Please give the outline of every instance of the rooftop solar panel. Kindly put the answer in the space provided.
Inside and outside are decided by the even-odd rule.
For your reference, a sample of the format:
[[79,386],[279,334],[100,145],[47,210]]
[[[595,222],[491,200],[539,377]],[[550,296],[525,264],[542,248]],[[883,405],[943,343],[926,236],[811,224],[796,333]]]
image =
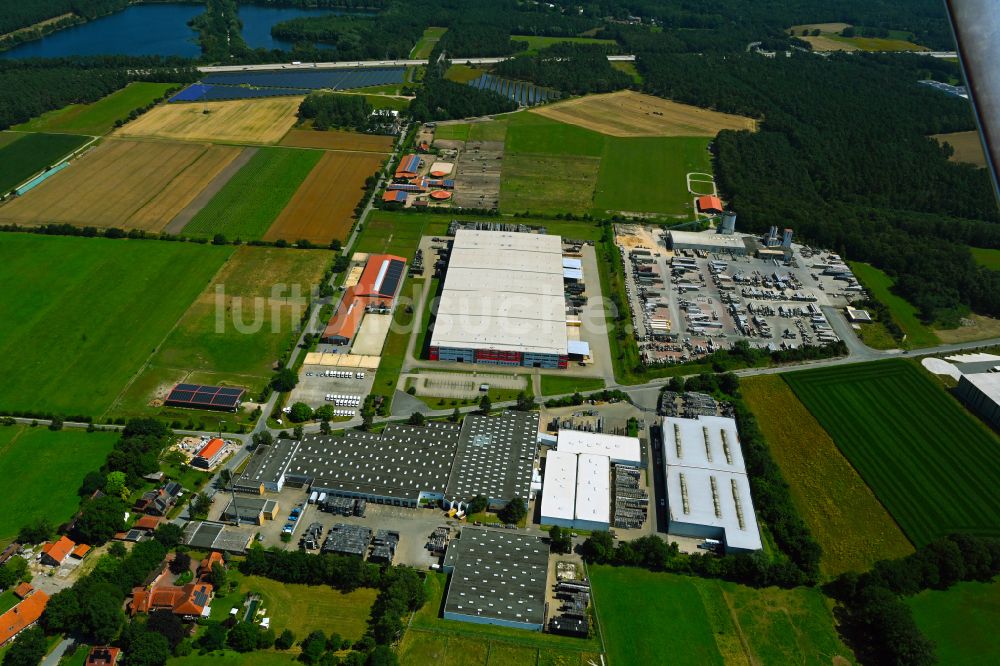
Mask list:
[[219,395],[214,398],[212,402],[216,405],[224,407],[232,407],[236,405],[237,400],[237,396],[223,396]]
[[239,388],[220,388],[217,393],[221,396],[238,396],[245,392],[244,390]]
[[391,260],[389,266],[383,279],[378,293],[383,296],[394,296],[404,270],[404,263],[398,260]]
[[212,400],[212,395],[208,394],[198,393],[193,398],[191,402],[198,404],[211,404]]
[[175,386],[175,390],[192,391],[196,391],[200,389],[201,385],[192,384],[184,383],[180,383]]
[[174,390],[168,397],[168,401],[177,402],[189,402],[194,395],[194,392],[188,391],[178,391]]

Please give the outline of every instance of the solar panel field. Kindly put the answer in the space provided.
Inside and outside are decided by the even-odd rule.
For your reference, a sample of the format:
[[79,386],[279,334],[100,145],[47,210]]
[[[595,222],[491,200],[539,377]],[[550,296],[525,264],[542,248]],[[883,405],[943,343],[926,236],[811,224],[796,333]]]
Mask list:
[[67,134],[46,134],[39,133],[27,135],[0,147],[0,193],[5,194],[48,167],[54,165],[67,155],[86,143],[90,139],[87,137]]
[[294,124],[297,118],[296,114],[303,96],[211,102],[192,104],[165,104],[157,107],[116,131],[116,136],[129,137],[148,137],[189,141],[201,141],[264,144],[277,143]]
[[201,82],[209,84],[239,86],[293,88],[308,90],[319,89],[340,90],[403,83],[405,75],[405,67],[382,67],[384,68],[334,69],[300,69],[277,72],[262,72],[248,71],[217,73],[206,75]]
[[302,89],[286,88],[260,88],[245,86],[224,86],[208,84],[193,84],[170,98],[169,102],[173,103],[192,102],[201,102],[252,99],[258,99],[271,97],[292,96],[302,95]]
[[530,106],[542,103],[558,95],[556,91],[534,85],[530,83],[508,79],[487,74],[483,74],[478,78],[468,81],[468,85],[479,90],[494,92],[523,106]]
[[0,321],[18,323],[0,328],[0,372],[5,379],[0,385],[0,411],[7,413],[23,410],[98,417],[104,413],[233,251],[233,247],[152,241],[9,234],[4,234],[0,247]]
[[986,535],[1000,535],[1000,469],[994,463],[1000,439],[960,405],[922,369],[901,359],[784,374],[787,383],[826,431],[915,545],[920,546],[954,531]]

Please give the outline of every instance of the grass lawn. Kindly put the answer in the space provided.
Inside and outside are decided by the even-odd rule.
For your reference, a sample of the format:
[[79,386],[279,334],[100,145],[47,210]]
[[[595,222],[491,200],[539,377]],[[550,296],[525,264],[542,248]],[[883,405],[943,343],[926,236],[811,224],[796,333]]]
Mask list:
[[409,59],[425,59],[429,57],[432,51],[438,42],[447,30],[447,27],[426,27],[422,36],[414,46],[409,55]]
[[1000,250],[996,249],[990,249],[969,247],[977,264],[988,268],[992,270],[1000,270]]
[[118,433],[102,432],[87,433],[81,430],[50,431],[46,427],[0,426],[0,478],[17,479],[17,483],[8,483],[0,501],[0,544],[5,545],[11,541],[22,526],[38,518],[46,517],[55,525],[70,519],[78,507],[80,499],[76,492],[86,473],[99,469],[118,438]]
[[468,141],[471,124],[467,123],[450,123],[448,124],[439,124],[435,130],[434,138],[444,140]]
[[847,571],[866,571],[878,560],[902,557],[914,551],[913,547],[885,509],[813,416],[802,404],[779,375],[762,375],[741,380],[740,388],[746,402],[755,414],[772,454],[789,486],[796,507],[823,550],[821,569],[826,576],[833,577]]
[[185,227],[182,232],[187,235],[210,236],[220,232],[230,239],[239,238],[246,240],[259,239],[263,236],[323,155],[323,151],[283,148],[261,148]]
[[0,149],[26,136],[26,134],[14,132],[0,131]]
[[410,100],[404,98],[373,94],[365,94],[366,101],[375,109],[391,109],[399,111],[403,111],[409,106]]
[[445,78],[458,83],[466,83],[478,78],[484,74],[485,70],[462,64],[452,64],[445,73]]
[[884,272],[868,264],[861,262],[849,262],[852,270],[859,281],[872,295],[875,299],[887,306],[893,318],[903,331],[906,336],[904,345],[913,348],[926,347],[939,344],[939,340],[932,330],[919,320],[916,308],[902,298],[891,292],[890,288],[894,280]]
[[529,54],[537,54],[540,50],[559,43],[590,44],[599,44],[608,46],[612,46],[617,43],[611,39],[603,39],[591,37],[555,37],[524,35],[511,35],[511,41],[527,42],[527,48],[514,55]]
[[170,658],[167,662],[168,666],[270,666],[274,664],[302,664],[297,658],[298,651],[283,652],[274,650],[266,650],[243,653],[229,651],[208,653],[204,655],[193,653],[187,656]]
[[602,390],[605,386],[604,380],[600,378],[594,378],[574,377],[543,374],[541,377],[541,392],[543,396],[559,395],[577,392],[584,392]]
[[526,153],[577,156],[601,157],[603,153],[605,136],[599,133],[581,127],[559,122],[530,112],[518,112],[502,116],[507,122],[505,149],[507,153]]
[[595,603],[607,647],[609,664],[646,664],[663,663],[663,655],[670,655],[669,663],[694,665],[736,663],[784,664],[829,663],[836,656],[853,662],[851,651],[841,643],[834,627],[834,621],[821,592],[815,589],[800,588],[785,590],[776,588],[756,589],[722,581],[651,572],[641,569],[600,566],[589,568]]
[[87,104],[75,104],[46,113],[14,128],[22,131],[76,133],[97,136],[106,134],[114,128],[115,120],[126,120],[132,111],[143,107],[166,94],[169,89],[181,86],[176,83],[158,83],[136,82],[93,103]]
[[454,217],[427,213],[409,213],[374,210],[366,220],[355,244],[352,248],[353,252],[394,254],[412,260],[422,236],[446,235],[450,221]]
[[390,406],[406,353],[414,318],[414,307],[408,312],[405,303],[413,303],[418,297],[424,284],[405,278],[399,294],[406,295],[399,299],[400,304],[393,312],[393,324],[386,338],[382,352],[381,360],[373,381],[371,393],[384,396]]
[[1000,496],[994,491],[1000,484],[1000,469],[991,463],[1000,445],[1000,438],[970,413],[922,368],[902,359],[787,373],[783,377],[898,523],[913,544],[920,546],[954,531],[1000,536]]
[[991,583],[967,582],[960,583],[945,591],[929,590],[906,599],[920,630],[935,643],[938,663],[953,665],[974,665],[1000,662],[1000,636],[995,629],[1000,623],[1000,580]]
[[12,190],[43,170],[58,163],[64,157],[90,140],[88,137],[68,134],[30,134],[0,148],[0,194],[4,194]]
[[863,323],[858,325],[860,329],[858,332],[860,338],[864,344],[874,349],[885,350],[898,348],[899,345],[886,328],[884,324],[880,322],[873,322],[869,323]]
[[634,62],[622,61],[616,61],[611,63],[613,68],[628,74],[632,78],[635,83],[640,84],[643,82],[642,76],[637,69]]
[[6,326],[0,334],[0,374],[6,378],[0,387],[0,411],[26,410],[98,417],[108,408],[235,249],[231,247],[137,240],[5,234],[0,245],[0,321],[18,322],[18,326]]
[[13,589],[8,589],[1,593],[0,594],[0,614],[4,613],[15,606],[20,601],[13,591]]
[[556,214],[567,212],[580,215],[589,212],[593,204],[594,191],[597,184],[600,158],[576,156],[523,153],[513,153],[505,156],[501,179],[501,209],[506,213],[534,212],[544,214]]
[[600,213],[607,211],[620,211],[667,214],[673,216],[693,217],[694,212],[692,202],[693,195],[688,192],[686,174],[693,171],[712,173],[710,157],[706,148],[711,138],[672,137],[651,137],[629,138],[606,137],[594,200],[594,208]]

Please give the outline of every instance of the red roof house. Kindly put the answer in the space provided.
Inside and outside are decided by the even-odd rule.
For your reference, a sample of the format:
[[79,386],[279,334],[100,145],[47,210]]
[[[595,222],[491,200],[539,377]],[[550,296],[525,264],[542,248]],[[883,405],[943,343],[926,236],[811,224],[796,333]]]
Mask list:
[[700,212],[721,214],[723,211],[723,206],[721,200],[718,196],[710,195],[702,196],[697,199],[697,205]]
[[42,552],[41,559],[43,563],[53,566],[59,566],[73,550],[76,546],[75,542],[64,535],[54,542],[47,542],[42,548]]
[[0,646],[5,645],[17,636],[23,630],[35,624],[42,614],[47,604],[49,597],[46,593],[40,590],[35,590],[12,608],[0,616]]
[[86,661],[84,666],[117,666],[121,652],[120,648],[103,646],[92,647]]

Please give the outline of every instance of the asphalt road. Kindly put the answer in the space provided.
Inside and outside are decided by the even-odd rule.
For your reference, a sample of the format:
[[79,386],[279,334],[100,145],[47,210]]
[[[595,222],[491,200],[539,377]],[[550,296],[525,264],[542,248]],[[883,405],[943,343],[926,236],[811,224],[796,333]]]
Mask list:
[[[390,60],[344,61],[278,63],[254,65],[227,65],[205,66],[197,68],[204,73],[236,72],[243,71],[269,71],[321,69],[347,69],[369,67],[423,66],[429,63],[429,59],[397,59]],[[453,62],[464,64],[494,64],[507,60],[507,56],[501,57],[457,58]],[[630,62],[636,59],[634,55],[609,55],[608,60],[612,62]]]

